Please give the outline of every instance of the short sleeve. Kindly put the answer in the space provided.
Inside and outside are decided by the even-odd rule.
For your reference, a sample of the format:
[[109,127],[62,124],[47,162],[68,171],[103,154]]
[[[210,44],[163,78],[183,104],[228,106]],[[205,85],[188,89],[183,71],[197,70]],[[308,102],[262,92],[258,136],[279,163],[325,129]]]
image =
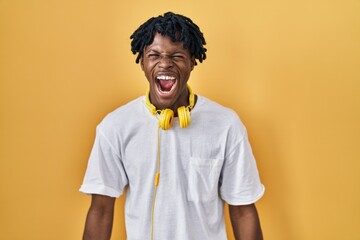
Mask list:
[[111,144],[98,126],[96,133],[95,141],[91,152],[82,186],[81,185],[80,192],[87,194],[95,194],[104,195],[112,197],[119,197],[123,192],[124,187],[127,185],[128,181],[127,177],[126,172],[122,163],[120,154]]
[[245,205],[254,203],[263,196],[265,189],[260,180],[255,159],[253,155],[251,147],[245,131],[245,136],[237,143],[225,158],[224,165],[222,169],[220,183],[221,181],[220,192],[222,199],[231,205]]

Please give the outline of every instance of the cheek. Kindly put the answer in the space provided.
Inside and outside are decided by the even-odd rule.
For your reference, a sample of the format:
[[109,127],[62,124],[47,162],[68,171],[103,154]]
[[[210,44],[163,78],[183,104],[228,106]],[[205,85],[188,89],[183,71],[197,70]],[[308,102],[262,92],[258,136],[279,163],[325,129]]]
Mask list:
[[144,71],[145,76],[149,82],[152,81],[153,77],[153,68],[150,66],[145,64],[143,68],[143,73]]
[[145,73],[145,75],[148,81],[149,81],[153,78],[150,76],[152,76],[150,72],[148,71],[144,71]]
[[189,77],[191,73],[191,72],[193,69],[192,65],[187,65],[182,68],[183,72],[183,75],[187,77]]
[[156,62],[152,62],[149,61],[145,62],[144,62],[143,66],[143,70],[149,73],[153,71],[154,70],[156,66]]

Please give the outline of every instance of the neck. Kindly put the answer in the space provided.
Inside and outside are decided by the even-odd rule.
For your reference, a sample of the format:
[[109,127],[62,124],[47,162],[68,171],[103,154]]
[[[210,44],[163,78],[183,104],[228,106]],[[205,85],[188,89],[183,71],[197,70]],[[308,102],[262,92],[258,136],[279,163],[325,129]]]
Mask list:
[[176,118],[177,114],[177,109],[182,106],[189,107],[190,112],[191,111],[195,104],[197,100],[197,96],[193,94],[191,88],[188,86],[187,90],[183,92],[183,93],[179,98],[173,105],[169,106],[160,106],[156,104],[151,103],[150,91],[148,90],[146,94],[146,105],[150,112],[154,115],[158,112],[157,111],[165,109],[165,108],[170,109],[174,112],[174,115]]

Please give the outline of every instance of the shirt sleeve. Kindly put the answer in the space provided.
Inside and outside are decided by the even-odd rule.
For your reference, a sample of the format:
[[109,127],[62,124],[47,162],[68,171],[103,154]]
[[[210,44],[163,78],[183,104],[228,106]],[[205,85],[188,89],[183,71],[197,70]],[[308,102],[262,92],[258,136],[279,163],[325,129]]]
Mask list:
[[124,187],[128,184],[128,181],[125,169],[124,168],[119,151],[116,151],[99,127],[97,127],[95,142],[91,152],[88,164],[83,183],[79,191],[88,194],[95,194],[104,195],[112,197],[119,197],[123,192]]
[[247,135],[246,130],[244,135],[233,148],[226,157],[224,163],[221,174],[220,183],[220,192],[222,199],[231,205],[246,205],[254,203],[263,196],[265,189],[263,185],[261,184],[257,167]]

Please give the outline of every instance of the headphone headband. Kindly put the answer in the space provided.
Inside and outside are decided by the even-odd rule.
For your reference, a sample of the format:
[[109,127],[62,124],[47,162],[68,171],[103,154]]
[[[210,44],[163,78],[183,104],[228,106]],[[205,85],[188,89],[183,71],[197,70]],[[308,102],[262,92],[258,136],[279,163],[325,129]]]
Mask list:
[[[150,102],[150,90],[148,89],[146,93],[146,100],[145,104],[148,109],[152,115],[157,115],[155,114],[160,113],[159,120],[159,128],[164,129],[162,130],[167,130],[171,128],[172,122],[174,117],[174,113],[171,109],[167,108],[162,110],[157,110],[155,106]],[[191,121],[190,116],[190,110],[192,110],[195,104],[195,96],[191,89],[189,85],[187,85],[187,86],[189,93],[189,105],[187,106],[182,106],[177,109],[180,127],[185,128],[190,125]]]
[[[157,112],[162,110],[157,110],[155,106],[150,102],[150,89],[148,89],[146,93],[146,99],[145,104],[148,109],[152,115],[157,115],[155,114],[159,113]],[[195,95],[192,90],[190,86],[187,83],[187,87],[189,92],[189,105],[185,107],[188,108],[191,110],[192,110],[195,104]]]

